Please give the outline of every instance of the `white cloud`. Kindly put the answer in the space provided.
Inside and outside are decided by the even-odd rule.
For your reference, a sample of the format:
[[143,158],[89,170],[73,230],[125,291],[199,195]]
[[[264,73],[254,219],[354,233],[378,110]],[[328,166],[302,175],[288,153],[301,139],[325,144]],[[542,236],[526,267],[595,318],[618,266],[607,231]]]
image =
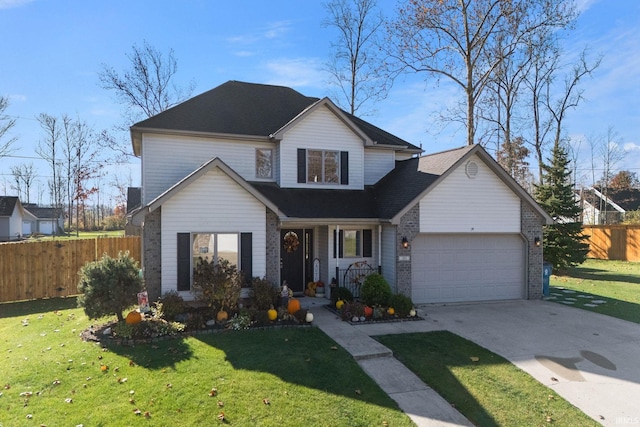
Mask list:
[[227,38],[227,41],[233,44],[249,45],[261,42],[265,40],[274,40],[282,37],[290,31],[291,27],[290,21],[276,21],[268,24],[249,33],[232,36]]
[[640,152],[640,144],[632,143],[634,142],[630,142],[628,143],[624,143],[623,148],[624,151],[627,152],[636,151]]
[[0,9],[7,9],[19,7],[27,4],[32,2],[34,0],[0,0]]
[[323,87],[326,77],[322,70],[323,62],[316,58],[282,58],[268,62],[265,66],[272,76],[266,78],[267,84],[290,86],[291,87]]
[[11,101],[22,102],[28,101],[27,100],[27,96],[20,94],[11,94],[7,96]]
[[245,50],[242,50],[234,52],[234,55],[238,57],[251,57],[255,55],[256,53],[251,51]]

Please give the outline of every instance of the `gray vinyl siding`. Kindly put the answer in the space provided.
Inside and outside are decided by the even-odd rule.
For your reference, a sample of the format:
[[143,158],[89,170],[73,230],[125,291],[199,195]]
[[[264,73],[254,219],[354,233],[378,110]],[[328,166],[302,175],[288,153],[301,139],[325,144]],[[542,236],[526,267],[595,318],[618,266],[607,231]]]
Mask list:
[[143,203],[146,204],[206,162],[217,157],[248,181],[255,181],[255,148],[265,148],[273,150],[274,181],[277,175],[278,154],[276,144],[267,142],[263,143],[258,142],[200,138],[179,136],[152,135],[146,134],[143,137],[142,151],[142,165]]
[[472,156],[470,160],[477,164],[478,170],[474,178],[469,178],[465,170],[466,162],[458,167],[420,201],[420,232],[435,233],[449,232],[454,233],[517,233],[521,232],[520,215],[521,200],[478,156]]
[[[253,255],[252,272],[254,276],[264,277],[266,273],[265,249],[266,245],[266,213],[264,205],[243,189],[223,172],[218,169],[213,169],[166,202],[162,208],[162,251],[162,294],[177,288],[177,233],[211,232],[252,233],[253,239]],[[191,298],[186,293],[185,298]]]
[[395,152],[391,150],[369,149],[364,149],[364,181],[365,185],[372,185],[377,182],[395,167]]
[[[297,123],[285,133],[280,145],[279,172],[280,186],[287,187],[324,188],[349,189],[360,189],[364,187],[363,173],[364,151],[364,144],[361,139],[327,108],[323,107],[316,110]],[[348,185],[332,184],[310,184],[297,182],[297,149],[349,151],[349,176]]]

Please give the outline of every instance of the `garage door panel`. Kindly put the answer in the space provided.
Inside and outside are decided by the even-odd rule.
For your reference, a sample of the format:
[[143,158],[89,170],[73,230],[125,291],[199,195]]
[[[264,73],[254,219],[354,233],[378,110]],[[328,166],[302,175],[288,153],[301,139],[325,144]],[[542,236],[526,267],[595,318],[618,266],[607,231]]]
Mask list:
[[464,235],[440,235],[424,234],[417,236],[412,245],[412,299],[417,303],[459,302],[510,299],[519,299],[524,297],[524,251],[523,242],[519,235],[480,235],[476,234]]

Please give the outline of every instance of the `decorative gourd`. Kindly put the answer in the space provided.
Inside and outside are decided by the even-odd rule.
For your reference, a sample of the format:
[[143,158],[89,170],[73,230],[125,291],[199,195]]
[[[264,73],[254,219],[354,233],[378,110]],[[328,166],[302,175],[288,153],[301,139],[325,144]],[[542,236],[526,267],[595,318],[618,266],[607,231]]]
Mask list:
[[342,300],[337,300],[336,303],[336,307],[339,311],[341,309],[345,302]]
[[127,314],[125,321],[128,324],[136,324],[141,322],[142,321],[142,317],[140,313],[136,311],[132,311]]
[[221,309],[217,314],[216,316],[216,320],[219,322],[222,322],[227,320],[228,318],[228,313],[225,311]]
[[309,312],[308,311],[305,318],[306,322],[310,323],[312,322],[314,318],[313,313]]
[[393,307],[389,307],[387,311],[388,314],[390,315],[394,315],[395,313],[395,311]]
[[409,313],[410,318],[411,317],[415,317],[416,315],[416,311],[415,309],[411,309]]
[[288,305],[287,309],[288,313],[293,315],[294,314],[298,311],[300,310],[301,306],[300,307],[300,302],[298,299],[292,298],[288,301]]
[[274,321],[277,319],[278,315],[277,311],[271,305],[271,307],[268,311],[268,318],[270,321]]
[[364,314],[367,319],[373,315],[373,308],[369,306],[365,306],[364,309]]

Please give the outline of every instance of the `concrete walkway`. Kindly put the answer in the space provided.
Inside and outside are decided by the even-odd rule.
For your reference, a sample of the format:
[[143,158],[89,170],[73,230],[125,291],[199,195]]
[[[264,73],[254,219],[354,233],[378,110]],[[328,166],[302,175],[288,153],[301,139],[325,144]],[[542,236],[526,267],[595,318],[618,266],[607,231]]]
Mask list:
[[420,321],[356,325],[343,322],[320,305],[327,302],[304,298],[303,306],[312,308],[317,326],[353,355],[360,365],[398,404],[418,426],[472,425],[471,423],[393,357],[389,350],[369,336],[388,334],[448,330],[474,342],[504,357],[570,402],[598,422],[606,426],[629,424],[640,424],[640,325],[610,317],[546,301],[515,301],[459,305],[422,307],[418,311],[426,320]]
[[[334,314],[320,305],[327,301],[317,302],[309,298],[301,299],[303,308],[311,308],[314,315],[314,323],[324,332],[351,354],[363,369],[399,406],[412,420],[418,427],[453,426],[474,426],[468,420],[394,357],[391,350],[371,338],[368,331],[363,330],[361,325],[355,326],[341,320]],[[416,321],[403,323],[424,323]]]

